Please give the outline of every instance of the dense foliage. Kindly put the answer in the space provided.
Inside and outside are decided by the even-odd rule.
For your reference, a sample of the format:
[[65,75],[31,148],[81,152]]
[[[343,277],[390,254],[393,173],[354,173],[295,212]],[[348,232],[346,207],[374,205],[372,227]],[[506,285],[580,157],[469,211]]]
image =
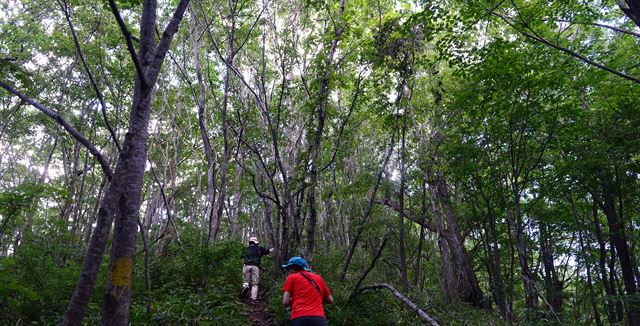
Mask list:
[[[633,0],[392,1],[388,0],[160,1],[154,15],[155,1],[10,1],[2,3],[0,13],[0,323],[66,324],[76,310],[85,324],[114,319],[135,324],[250,324],[250,307],[236,298],[241,282],[241,252],[249,236],[258,236],[264,245],[276,248],[273,256],[265,257],[262,287],[270,323],[285,324],[289,312],[279,303],[284,276],[277,266],[296,254],[305,257],[328,282],[336,302],[326,310],[332,325],[413,325],[424,321],[413,309],[420,309],[443,325],[528,324],[640,325],[640,269],[638,265],[640,227],[640,67],[638,63],[640,2]],[[409,309],[391,291],[366,289],[371,284],[390,284],[416,306]],[[122,306],[130,308],[123,316],[111,313]],[[159,44],[167,44],[166,58]]]

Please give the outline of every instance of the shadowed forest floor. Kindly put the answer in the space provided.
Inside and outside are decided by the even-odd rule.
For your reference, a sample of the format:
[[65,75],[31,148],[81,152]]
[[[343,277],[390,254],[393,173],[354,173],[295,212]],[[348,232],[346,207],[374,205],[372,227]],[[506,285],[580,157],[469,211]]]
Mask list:
[[261,284],[259,289],[258,298],[255,302],[252,302],[248,295],[240,301],[245,304],[245,313],[254,326],[271,326],[275,325],[275,317],[268,312],[268,304],[271,298],[269,296],[265,285]]

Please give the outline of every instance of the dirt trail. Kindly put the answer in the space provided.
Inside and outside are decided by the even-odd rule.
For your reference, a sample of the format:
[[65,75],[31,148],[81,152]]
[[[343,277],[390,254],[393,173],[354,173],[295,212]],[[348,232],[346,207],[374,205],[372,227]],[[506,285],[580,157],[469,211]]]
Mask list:
[[269,314],[267,309],[270,298],[268,297],[263,285],[261,286],[259,291],[258,298],[255,302],[247,297],[241,300],[246,306],[246,314],[249,318],[254,326],[271,326],[275,325],[274,317]]

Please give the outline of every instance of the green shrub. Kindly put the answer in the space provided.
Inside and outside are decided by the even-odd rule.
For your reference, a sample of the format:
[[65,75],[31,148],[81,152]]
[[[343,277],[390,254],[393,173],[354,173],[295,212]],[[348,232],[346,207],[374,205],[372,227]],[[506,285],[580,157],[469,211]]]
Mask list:
[[75,259],[74,254],[77,250],[77,244],[69,241],[68,237],[60,236],[54,236],[55,232],[25,233],[21,243],[12,256],[0,258],[0,321],[10,324],[18,323],[59,324],[66,309],[82,265]]
[[240,258],[243,248],[242,244],[235,242],[219,242],[209,248],[200,245],[190,237],[187,233],[182,239],[182,245],[172,241],[167,247],[165,256],[159,257],[150,256],[150,268],[152,311],[147,314],[146,307],[147,290],[144,281],[143,256],[137,257],[135,283],[132,293],[133,300],[130,319],[131,323],[138,325],[182,325],[186,324],[241,325],[249,323],[242,313],[244,308],[236,299],[241,282],[241,270],[242,262]]

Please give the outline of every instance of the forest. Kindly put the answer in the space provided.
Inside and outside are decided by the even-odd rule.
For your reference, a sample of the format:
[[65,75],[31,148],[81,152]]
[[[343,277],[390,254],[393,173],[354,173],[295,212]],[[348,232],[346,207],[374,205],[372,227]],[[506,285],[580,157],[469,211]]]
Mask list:
[[[328,286],[335,302],[324,307],[330,325],[640,325],[640,4],[638,0],[59,0],[5,0],[0,7],[0,324],[14,325],[286,325],[291,311],[281,304],[286,274],[280,266],[294,256],[303,257]],[[274,252],[262,259],[259,299],[251,303],[237,296],[243,284],[243,253],[251,236]]]

